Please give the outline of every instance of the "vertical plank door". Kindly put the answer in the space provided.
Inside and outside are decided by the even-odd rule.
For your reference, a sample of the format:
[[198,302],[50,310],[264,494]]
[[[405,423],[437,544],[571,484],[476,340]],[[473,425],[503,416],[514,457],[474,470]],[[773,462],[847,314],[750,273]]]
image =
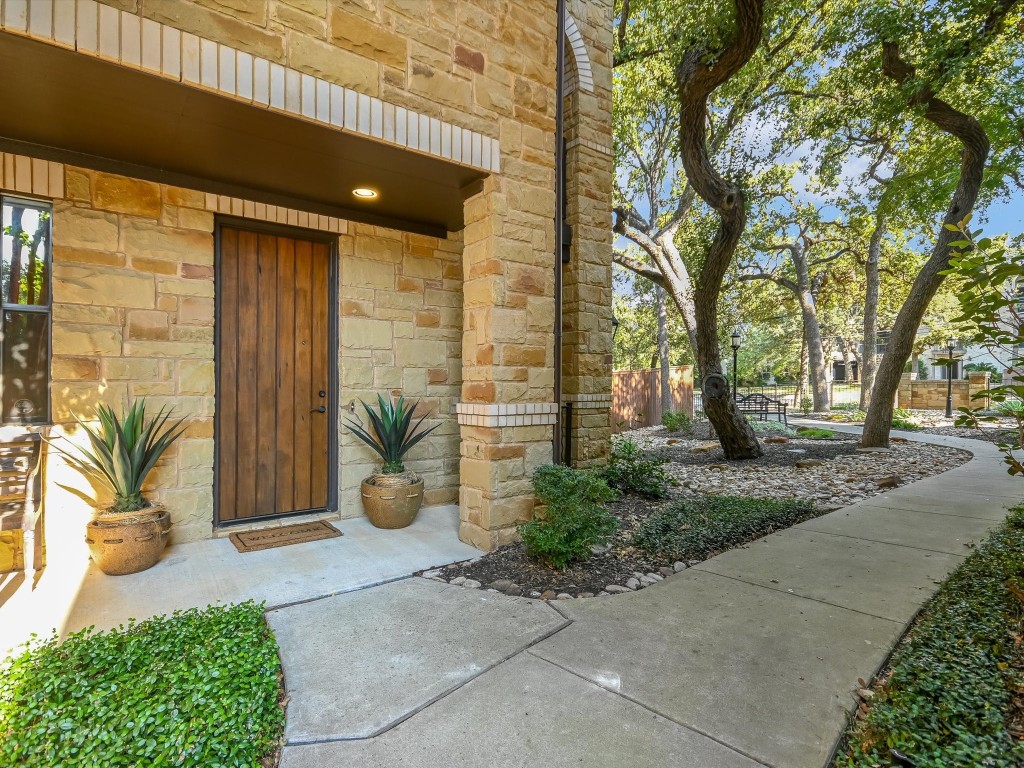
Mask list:
[[333,431],[327,406],[329,386],[330,249],[323,243],[224,226],[221,230],[217,293],[219,301],[217,395],[218,428],[217,493],[217,519],[221,523],[323,509],[328,505],[329,443]]

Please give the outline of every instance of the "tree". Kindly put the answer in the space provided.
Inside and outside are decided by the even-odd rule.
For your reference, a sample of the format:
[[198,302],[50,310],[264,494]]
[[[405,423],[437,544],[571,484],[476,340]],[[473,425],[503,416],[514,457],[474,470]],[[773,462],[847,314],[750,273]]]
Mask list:
[[[940,14],[925,0],[897,5],[873,2],[861,16],[864,44],[846,59],[855,61],[870,48],[874,54],[861,59],[865,77],[881,73],[880,92],[876,96],[880,122],[904,121],[912,127],[906,142],[930,142],[930,169],[952,144],[959,152],[959,170],[954,180],[939,174],[936,190],[945,189],[951,199],[929,256],[917,274],[889,334],[887,350],[878,366],[871,402],[862,437],[864,447],[887,446],[896,392],[905,362],[910,357],[920,325],[929,303],[944,279],[956,234],[945,225],[956,225],[973,211],[982,191],[991,145],[984,122],[994,125],[1001,120],[992,111],[1005,115],[998,100],[1006,82],[1001,76],[982,78],[979,65],[1008,65],[1021,51],[1018,30],[1020,0],[961,0]],[[1012,109],[1022,95],[1017,81],[1016,101],[1003,93]]]
[[[1024,460],[1021,456],[1024,445],[1024,387],[1017,373],[1024,360],[1020,351],[1024,346],[1024,307],[1021,300],[1024,287],[1024,254],[1019,246],[1008,248],[1005,242],[994,242],[969,230],[969,218],[948,230],[960,236],[950,244],[955,251],[947,273],[957,275],[965,281],[963,289],[958,295],[962,312],[957,319],[970,342],[983,346],[997,359],[1003,360],[1014,373],[998,384],[973,396],[977,398],[989,398],[1016,422],[1013,437],[1000,439],[998,443],[1010,475],[1024,475]],[[985,413],[982,407],[960,407],[956,424],[983,430],[998,418]],[[974,364],[977,370],[989,364]]]

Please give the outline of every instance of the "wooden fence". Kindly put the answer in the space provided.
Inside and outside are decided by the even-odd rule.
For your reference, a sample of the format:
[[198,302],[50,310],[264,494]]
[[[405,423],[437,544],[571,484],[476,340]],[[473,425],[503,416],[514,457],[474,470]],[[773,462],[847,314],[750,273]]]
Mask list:
[[[650,369],[614,372],[612,378],[612,430],[618,432],[628,429],[661,424],[662,417],[660,383],[660,369]],[[672,397],[672,410],[684,412],[692,417],[694,411],[693,388],[693,373],[691,365],[670,368],[670,386]]]

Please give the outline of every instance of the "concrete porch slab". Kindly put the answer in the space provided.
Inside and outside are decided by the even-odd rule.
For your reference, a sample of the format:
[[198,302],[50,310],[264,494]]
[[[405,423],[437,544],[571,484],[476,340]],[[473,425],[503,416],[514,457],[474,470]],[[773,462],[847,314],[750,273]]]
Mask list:
[[526,653],[483,675],[405,723],[372,740],[334,742],[283,748],[281,768],[480,768],[484,766],[519,768],[582,766],[593,768],[755,768],[759,764],[708,738],[676,724]]
[[937,584],[964,560],[955,555],[857,539],[820,532],[789,529],[719,555],[699,565],[695,569],[786,592],[902,623],[936,592]]
[[[34,632],[45,636],[54,628],[62,634],[93,625],[101,629],[112,628],[132,618],[141,618],[219,602],[236,602],[254,598],[272,607],[353,590],[405,577],[418,570],[480,556],[481,552],[458,540],[458,509],[455,505],[423,508],[411,526],[400,530],[377,530],[363,517],[331,521],[344,533],[343,537],[242,554],[225,537],[170,546],[157,566],[133,576],[106,576],[88,561],[83,542],[84,520],[76,521],[60,533],[73,532],[74,545],[53,553],[36,589],[30,579],[19,585],[12,595],[0,594],[0,657]],[[56,517],[49,524],[58,525]]]
[[642,591],[606,599],[570,602],[568,613],[575,623],[530,651],[697,732],[704,733],[763,763],[781,768],[822,768],[854,702],[852,695],[858,677],[871,675],[905,625],[705,572],[688,570]]
[[794,526],[792,530],[814,531],[855,537],[860,539],[964,556],[970,554],[972,545],[983,538],[999,522],[993,519],[961,517],[900,509],[883,508],[858,504]]
[[271,611],[266,614],[281,649],[289,705],[284,739],[290,744],[371,737],[418,712],[439,698],[567,624],[566,620],[545,602],[446,585],[423,579],[407,579],[376,588],[317,600]]

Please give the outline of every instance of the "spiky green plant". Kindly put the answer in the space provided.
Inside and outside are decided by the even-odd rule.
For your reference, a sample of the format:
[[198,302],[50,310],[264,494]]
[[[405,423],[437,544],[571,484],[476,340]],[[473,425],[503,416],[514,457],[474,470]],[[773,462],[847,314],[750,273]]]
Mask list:
[[413,425],[412,418],[419,401],[414,402],[411,406],[406,404],[404,397],[399,397],[396,402],[378,395],[379,414],[364,402],[360,401],[367,415],[370,426],[369,430],[361,424],[350,419],[346,419],[345,426],[357,437],[373,449],[383,460],[382,473],[387,474],[399,474],[406,471],[402,460],[407,452],[440,425],[435,425],[417,432],[429,413],[423,416]]
[[55,446],[74,468],[86,476],[96,480],[111,491],[114,497],[111,512],[133,512],[144,508],[147,503],[142,494],[142,487],[147,476],[164,453],[184,432],[183,418],[169,424],[170,411],[162,408],[155,417],[147,421],[145,410],[145,399],[134,402],[122,421],[110,406],[104,405],[97,406],[97,417],[100,423],[99,428],[93,427],[77,416],[76,420],[88,436],[91,448],[76,446],[82,455],[78,456],[68,452],[59,446]]

